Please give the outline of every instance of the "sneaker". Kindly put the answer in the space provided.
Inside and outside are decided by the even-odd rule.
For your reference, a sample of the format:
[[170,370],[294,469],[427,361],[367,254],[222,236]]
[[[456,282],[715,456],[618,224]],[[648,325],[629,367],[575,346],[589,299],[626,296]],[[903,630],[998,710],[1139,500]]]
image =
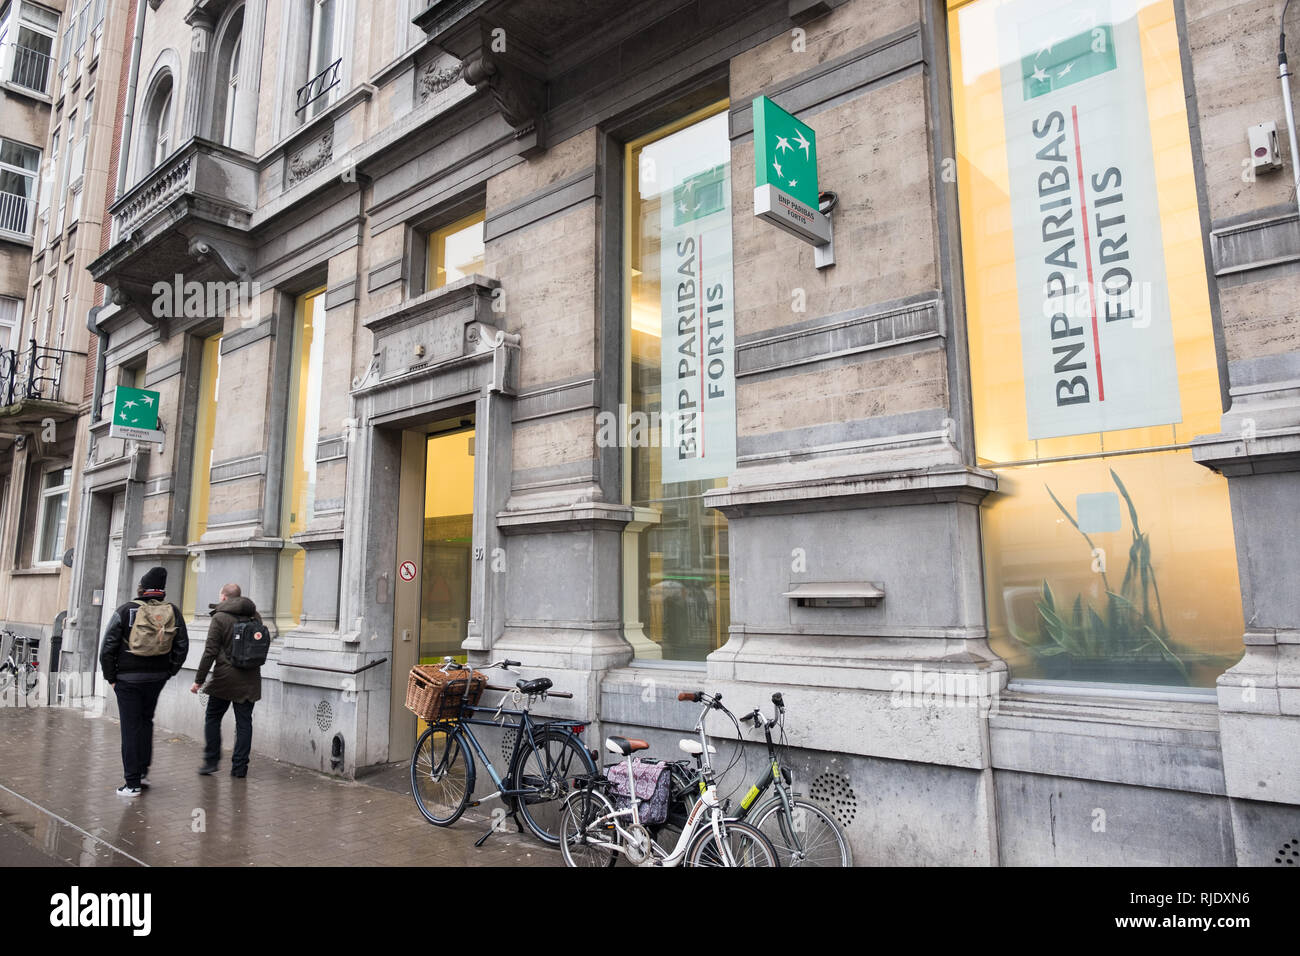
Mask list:
[[205,764],[198,768],[198,774],[203,775],[210,775],[216,772],[218,768],[218,764],[214,763],[212,764]]
[[231,777],[233,778],[242,779],[246,777],[246,770],[239,770],[241,771],[231,770]]
[[141,786],[133,787],[124,784],[124,785],[116,789],[115,793],[121,796],[129,796],[131,797],[141,795],[142,791]]

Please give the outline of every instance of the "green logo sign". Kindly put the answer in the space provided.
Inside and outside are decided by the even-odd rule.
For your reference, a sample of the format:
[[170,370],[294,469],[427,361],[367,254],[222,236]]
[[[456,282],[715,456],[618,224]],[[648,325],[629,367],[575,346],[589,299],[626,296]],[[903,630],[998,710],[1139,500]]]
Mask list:
[[110,436],[143,441],[162,442],[162,434],[158,429],[159,392],[123,386],[117,386],[115,393],[112,423],[110,429]]
[[1020,58],[1024,100],[1031,99],[1115,69],[1117,65],[1112,29],[1109,24],[1102,24],[1074,36],[1056,41],[1049,41],[1033,53]]
[[818,209],[818,195],[816,136],[813,130],[763,95],[753,99],[756,186],[770,185],[814,210]]

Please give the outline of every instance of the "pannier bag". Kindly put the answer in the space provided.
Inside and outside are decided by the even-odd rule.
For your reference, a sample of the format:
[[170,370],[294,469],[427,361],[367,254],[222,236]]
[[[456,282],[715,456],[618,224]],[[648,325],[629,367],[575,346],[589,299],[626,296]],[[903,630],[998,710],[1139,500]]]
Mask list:
[[[667,820],[672,776],[668,763],[643,761],[640,757],[633,760],[633,775],[637,797],[640,802],[638,807],[640,823],[652,826],[662,824]],[[627,766],[624,762],[606,767],[606,776],[611,785],[612,803],[617,811],[630,807]]]
[[171,651],[177,628],[173,606],[168,603],[152,604],[135,600],[136,610],[128,638],[128,649],[131,654],[146,657],[167,655]]
[[478,671],[456,670],[444,671],[439,667],[431,665],[418,665],[412,668],[408,680],[406,707],[427,722],[456,721],[460,719],[463,707],[477,704],[487,683],[486,675]]
[[238,669],[255,669],[265,663],[268,657],[270,641],[270,635],[264,624],[256,619],[235,622],[232,628],[232,636],[229,654],[232,666]]

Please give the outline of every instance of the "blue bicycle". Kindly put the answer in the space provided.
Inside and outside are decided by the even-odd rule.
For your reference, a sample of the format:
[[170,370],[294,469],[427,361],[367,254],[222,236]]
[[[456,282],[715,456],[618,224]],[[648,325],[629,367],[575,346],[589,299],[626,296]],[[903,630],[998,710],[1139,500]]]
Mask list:
[[[450,827],[467,809],[499,796],[540,840],[558,845],[564,799],[575,787],[574,780],[596,773],[595,761],[578,736],[586,728],[579,720],[535,720],[528,710],[539,698],[555,697],[571,699],[573,694],[551,690],[553,681],[544,677],[518,681],[514,687],[486,686],[485,690],[505,692],[496,708],[474,704],[464,704],[457,719],[434,721],[418,739],[411,761],[411,786],[418,809],[431,824]],[[491,726],[515,732],[507,774],[502,777],[474,733],[473,726]],[[487,770],[497,790],[481,799],[472,800],[476,781],[475,752]],[[518,661],[501,660],[478,670],[483,671],[521,666]],[[448,673],[469,668],[447,657],[440,668]]]

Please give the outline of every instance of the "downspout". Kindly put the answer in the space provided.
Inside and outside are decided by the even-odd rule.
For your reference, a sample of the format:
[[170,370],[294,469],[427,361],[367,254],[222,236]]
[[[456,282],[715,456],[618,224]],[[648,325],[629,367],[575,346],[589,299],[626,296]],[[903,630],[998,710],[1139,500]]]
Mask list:
[[145,14],[148,0],[137,0],[137,12],[132,45],[129,75],[123,118],[122,135],[119,153],[119,163],[115,197],[120,198],[125,191],[128,180],[129,159],[131,151],[132,131],[141,54]]
[[1297,137],[1295,125],[1295,116],[1289,82],[1290,76],[1286,51],[1285,18],[1290,0],[1286,0],[1282,10],[1279,26],[1280,30],[1278,59],[1280,80],[1286,116],[1293,176],[1293,185],[1296,191],[1295,199],[1299,216],[1300,214],[1300,157],[1297,150]]
[[97,336],[96,362],[91,411],[91,425],[98,423],[101,417],[101,408],[106,372],[106,352],[109,342],[109,336],[97,328],[98,316],[108,305],[100,305],[89,308],[86,325],[89,331]]

